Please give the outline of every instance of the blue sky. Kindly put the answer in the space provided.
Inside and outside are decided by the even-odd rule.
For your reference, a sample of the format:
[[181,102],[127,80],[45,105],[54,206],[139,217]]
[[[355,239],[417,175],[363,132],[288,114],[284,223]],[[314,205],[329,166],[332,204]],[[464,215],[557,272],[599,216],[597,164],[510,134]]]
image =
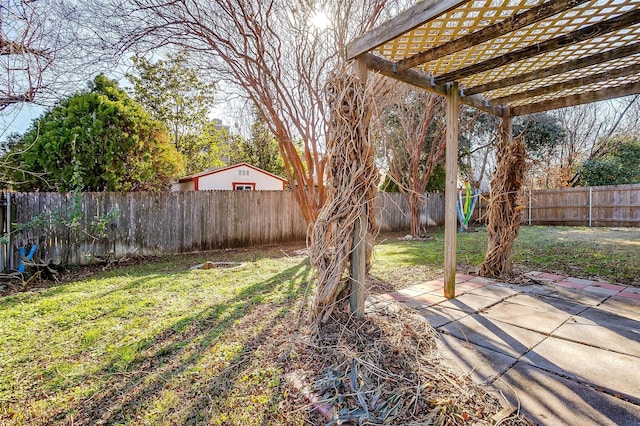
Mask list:
[[24,133],[31,123],[32,119],[38,117],[44,110],[42,106],[25,104],[18,106],[8,108],[0,114],[0,141],[4,140],[9,134],[16,133]]

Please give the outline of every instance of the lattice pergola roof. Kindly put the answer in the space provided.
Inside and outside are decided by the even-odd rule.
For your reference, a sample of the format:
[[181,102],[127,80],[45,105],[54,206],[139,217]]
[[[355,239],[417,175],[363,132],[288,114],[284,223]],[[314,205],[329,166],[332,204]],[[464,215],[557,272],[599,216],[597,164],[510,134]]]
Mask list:
[[347,58],[365,57],[368,69],[444,95],[447,83],[458,81],[462,102],[501,116],[507,111],[512,115],[519,115],[640,93],[640,0],[470,0],[426,0],[352,42],[347,49]]

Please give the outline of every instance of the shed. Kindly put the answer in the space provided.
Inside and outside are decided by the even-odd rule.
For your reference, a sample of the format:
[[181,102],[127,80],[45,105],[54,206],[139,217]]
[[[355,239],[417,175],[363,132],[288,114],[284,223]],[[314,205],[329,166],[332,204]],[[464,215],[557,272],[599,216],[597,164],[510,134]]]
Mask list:
[[287,182],[286,179],[246,163],[240,163],[233,165],[209,170],[199,173],[181,178],[172,185],[172,191],[209,190],[284,190]]

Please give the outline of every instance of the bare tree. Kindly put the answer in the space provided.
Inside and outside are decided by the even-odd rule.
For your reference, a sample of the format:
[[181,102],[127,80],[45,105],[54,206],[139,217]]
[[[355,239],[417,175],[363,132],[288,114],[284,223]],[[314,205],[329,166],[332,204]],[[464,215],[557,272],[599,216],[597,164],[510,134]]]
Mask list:
[[[424,194],[428,184],[436,168],[440,163],[445,151],[445,98],[422,90],[416,90],[402,83],[386,83],[386,87],[377,89],[380,114],[378,122],[378,126],[381,137],[381,148],[384,154],[388,175],[402,193],[410,212],[411,236],[419,236],[421,232],[421,213],[424,202]],[[461,133],[466,133],[476,122],[481,115],[477,110],[468,109],[461,119]],[[461,166],[461,173],[473,175],[470,168]],[[485,156],[482,170],[486,169],[487,156]],[[478,177],[478,181],[482,181],[482,172]]]
[[560,110],[555,113],[566,132],[566,139],[559,149],[558,165],[560,181],[555,186],[568,186],[576,184],[579,177],[576,172],[578,165],[590,159],[600,158],[615,147],[608,142],[612,137],[628,135],[638,131],[638,118],[640,118],[640,106],[639,95],[612,101],[573,107]]
[[491,171],[495,169],[496,165],[495,161],[498,120],[495,116],[488,114],[483,114],[471,108],[464,108],[461,116],[463,121],[469,123],[464,127],[467,129],[461,132],[459,160],[459,172],[462,177],[469,181],[470,185],[474,190],[483,191],[488,191],[489,187],[488,181]]
[[410,216],[411,236],[418,237],[421,232],[420,218],[424,200],[424,193],[433,172],[444,154],[445,144],[444,98],[422,90],[416,90],[402,83],[390,83],[394,86],[378,105],[382,112],[378,124],[381,136],[383,149],[389,176],[397,186],[409,208]]
[[[58,0],[3,0],[0,4],[0,136],[3,140],[3,145],[0,151],[0,183],[7,186],[12,184],[10,177],[17,168],[26,173],[16,159],[20,153],[8,149],[15,142],[19,135],[10,134],[10,130],[23,106],[28,105],[51,106],[54,102],[84,86],[86,82],[103,62],[103,55],[100,49],[95,47],[95,34],[82,26],[87,18],[77,6],[76,1]],[[46,180],[46,175],[36,174],[39,179]],[[21,150],[27,150],[31,147],[25,147]]]
[[[274,0],[106,0],[112,5],[109,11],[112,35],[121,52],[148,51],[160,48],[190,50],[200,60],[203,68],[238,87],[243,96],[255,105],[277,139],[285,163],[287,176],[306,220],[313,223],[325,198],[324,184],[327,113],[323,89],[331,73],[343,59],[343,49],[347,41],[373,27],[385,11],[386,0],[340,0],[325,2],[321,8],[312,1],[285,2]],[[323,21],[322,16],[328,17],[330,21]],[[303,148],[297,148],[299,140]]]
[[44,40],[46,36],[44,22],[37,7],[38,3],[31,1],[10,0],[0,4],[0,65],[2,69],[3,81],[0,96],[0,112],[13,104],[24,102],[34,102],[37,93],[43,88],[43,74],[53,61],[53,52],[49,51]]
[[0,83],[0,113],[14,105],[33,103],[48,105],[77,89],[78,85],[87,80],[95,70],[95,66],[99,64],[102,53],[93,44],[95,34],[82,26],[85,18],[75,3],[63,0],[4,0],[0,5],[0,72],[2,76]]

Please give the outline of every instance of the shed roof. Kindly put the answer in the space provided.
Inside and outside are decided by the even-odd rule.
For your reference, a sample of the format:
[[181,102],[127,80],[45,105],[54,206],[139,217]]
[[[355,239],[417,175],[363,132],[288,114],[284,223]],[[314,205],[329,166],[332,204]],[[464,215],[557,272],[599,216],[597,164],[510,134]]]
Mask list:
[[461,102],[501,116],[507,111],[512,115],[520,115],[640,93],[640,0],[425,0],[350,43],[347,49],[347,58],[365,57],[368,69],[444,95],[447,83],[459,82]]

